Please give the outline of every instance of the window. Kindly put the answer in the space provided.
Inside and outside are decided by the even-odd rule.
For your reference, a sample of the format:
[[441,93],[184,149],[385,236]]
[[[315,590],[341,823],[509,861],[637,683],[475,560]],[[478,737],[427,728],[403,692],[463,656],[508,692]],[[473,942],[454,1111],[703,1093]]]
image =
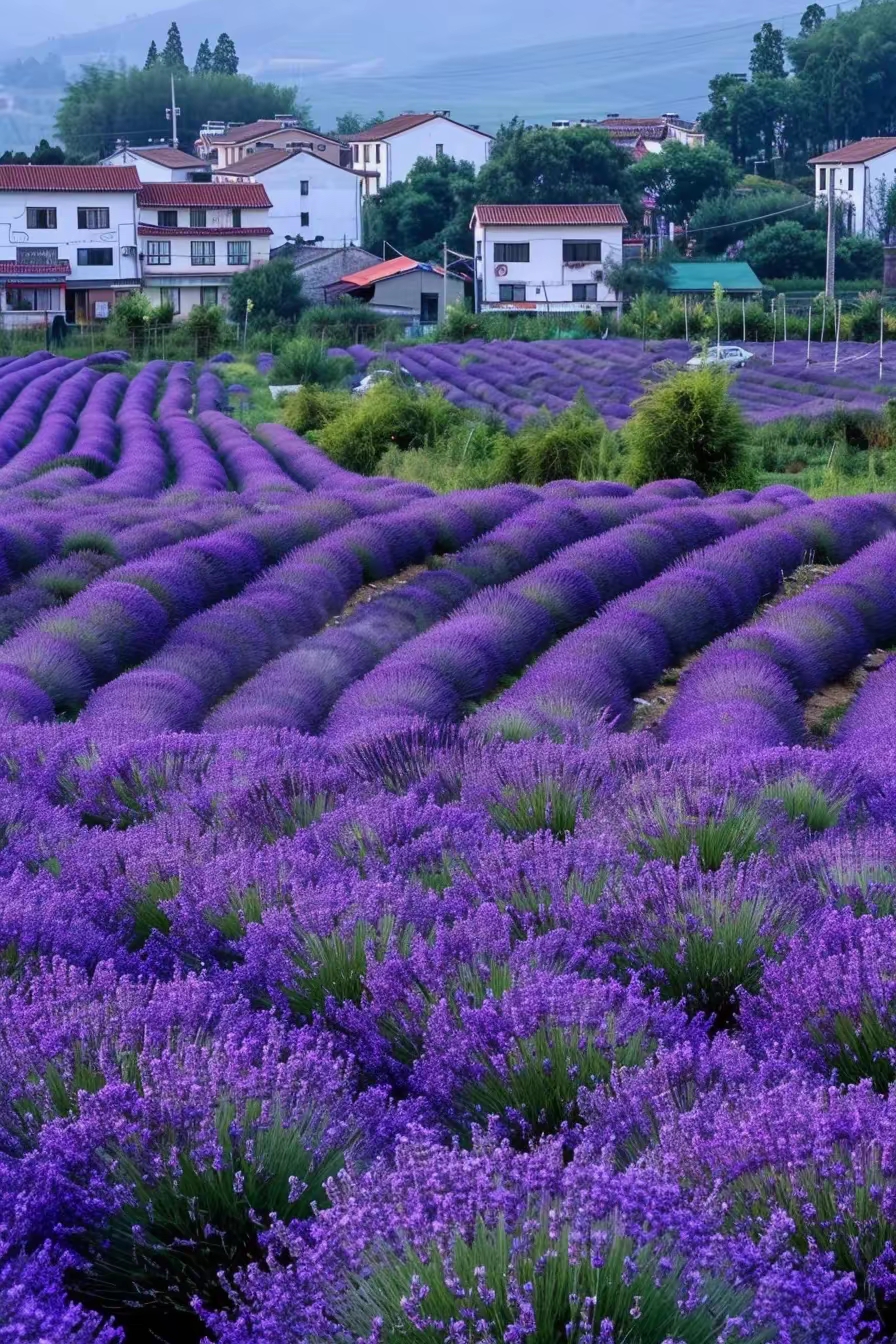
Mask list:
[[353,147],[353,159],[356,164],[360,161],[360,147],[357,143]]
[[601,251],[602,245],[600,240],[570,241],[563,240],[563,263],[578,262],[601,262]]
[[147,244],[146,255],[147,265],[171,265],[171,243],[167,240],[149,240]]
[[191,262],[194,266],[215,265],[215,245],[214,241],[203,241],[191,241]]
[[499,301],[503,303],[508,303],[525,302],[526,298],[526,286],[523,284],[503,284],[499,286]]
[[248,266],[250,263],[250,243],[247,239],[237,241],[229,241],[227,245],[227,263],[231,266]]
[[300,216],[300,227],[305,228],[310,227],[310,214],[307,212],[302,212]]
[[381,162],[381,147],[378,143],[375,148],[375,161],[378,166]]
[[363,149],[363,153],[364,163],[366,164],[370,162],[370,145],[365,144]]
[[588,302],[592,303],[597,302],[597,292],[598,286],[595,284],[573,284],[572,289],[572,301],[576,303],[581,303]]
[[232,208],[232,227],[237,228],[242,227],[242,208]]
[[440,159],[443,155],[444,151],[444,145],[437,143],[435,147],[435,153],[436,159]]
[[826,168],[822,167],[819,170],[819,188],[822,192],[827,189],[827,172]]
[[113,248],[78,248],[77,253],[77,266],[82,267],[111,267],[113,263]]
[[190,208],[190,228],[206,228],[207,211],[203,208]]
[[26,207],[26,225],[27,229],[42,230],[57,229],[57,212],[55,207]]
[[54,265],[58,263],[58,247],[16,247],[16,260],[18,264],[35,266]]
[[160,288],[160,303],[171,307],[175,315],[180,315],[180,288]]
[[53,307],[53,291],[49,288],[40,288],[34,289],[28,288],[16,287],[6,289],[6,306],[9,311],[51,311]]
[[855,172],[854,168],[848,168],[848,190],[853,192],[854,188],[854,182]]
[[157,213],[157,223],[159,227],[173,228],[178,226],[178,211],[169,209],[167,210],[159,210]]
[[301,196],[307,197],[309,194],[309,181],[303,179],[300,183],[300,192]]
[[421,324],[429,325],[438,323],[439,317],[439,297],[438,293],[427,293],[425,292],[421,294],[421,307],[420,318]]
[[212,287],[204,286],[200,288],[200,302],[201,306],[217,306],[218,302],[218,287]]
[[107,207],[98,208],[77,208],[77,223],[79,229],[90,230],[100,230],[109,228],[110,213]]
[[516,263],[528,263],[530,259],[530,243],[495,243],[494,248],[494,262],[499,263],[518,262]]

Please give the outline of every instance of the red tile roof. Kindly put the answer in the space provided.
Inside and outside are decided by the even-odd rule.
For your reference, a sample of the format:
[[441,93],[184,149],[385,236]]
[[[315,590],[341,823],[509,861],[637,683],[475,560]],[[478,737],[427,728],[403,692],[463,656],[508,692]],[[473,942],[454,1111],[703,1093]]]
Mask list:
[[135,167],[53,165],[0,165],[0,191],[20,191],[135,192],[140,189],[141,184]]
[[264,149],[248,155],[237,162],[226,166],[220,165],[213,169],[213,177],[219,180],[230,176],[245,177],[250,177],[257,173],[263,172],[295,156],[298,151],[282,149]]
[[175,182],[145,183],[141,185],[137,203],[142,207],[225,208],[269,209],[271,202],[263,186],[255,183]]
[[835,164],[855,164],[862,163],[886,153],[896,150],[896,137],[870,137],[852,143],[809,160],[809,164]]
[[666,140],[669,135],[669,127],[666,123],[636,119],[611,119],[610,121],[599,123],[597,128],[610,135],[612,139],[628,139],[639,135],[649,140]]
[[[436,119],[442,119],[457,125],[463,125],[437,112],[419,114],[413,113],[403,114],[380,123],[366,130],[351,134],[345,138],[352,143],[379,141],[402,133]],[[475,129],[476,133],[487,139],[493,138],[486,133]],[[474,130],[471,126],[463,129]]]
[[130,147],[130,152],[141,158],[169,168],[176,169],[207,170],[208,166],[207,162],[185,152],[179,149],[165,146],[151,146],[147,147]]
[[15,261],[0,261],[0,275],[15,276],[62,276],[71,274],[71,267],[68,260],[63,259],[51,264],[31,264]]
[[275,120],[259,120],[252,123],[232,127],[223,134],[210,135],[205,138],[210,145],[227,144],[241,144],[283,132],[290,132],[310,138],[316,142],[333,144],[338,142],[318,132],[299,125],[285,126]]
[[269,227],[207,227],[203,228],[177,227],[167,227],[148,224],[138,224],[138,232],[139,236],[158,237],[264,237],[273,236],[273,230]]
[[486,225],[575,226],[604,225],[625,225],[628,221],[621,207],[616,204],[582,204],[578,205],[476,205],[474,214],[480,224]]
[[431,263],[422,263],[406,256],[398,256],[387,261],[378,263],[362,270],[341,277],[341,283],[363,288],[398,275],[422,269],[442,275],[443,269]]

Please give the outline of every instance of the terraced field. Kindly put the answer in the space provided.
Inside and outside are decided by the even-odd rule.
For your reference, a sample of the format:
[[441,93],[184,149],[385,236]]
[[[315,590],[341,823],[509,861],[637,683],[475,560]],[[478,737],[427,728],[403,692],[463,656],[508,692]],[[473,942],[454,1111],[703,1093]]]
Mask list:
[[280,425],[249,432],[229,415],[221,369],[150,363],[129,380],[114,361],[0,360],[0,1339],[20,1344],[407,1344],[716,1344],[843,1344],[890,1339],[896,1329],[896,1177],[890,1088],[896,1069],[896,496],[813,501],[790,486],[704,498],[692,483],[511,485],[450,495],[345,471]]

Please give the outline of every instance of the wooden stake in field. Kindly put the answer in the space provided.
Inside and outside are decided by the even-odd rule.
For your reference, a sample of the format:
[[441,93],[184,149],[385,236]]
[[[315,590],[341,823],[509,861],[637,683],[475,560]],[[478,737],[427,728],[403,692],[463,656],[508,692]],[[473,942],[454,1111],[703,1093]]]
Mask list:
[[775,367],[776,351],[777,323],[777,303],[775,299],[772,304],[773,324],[772,360],[772,366]]
[[787,318],[786,293],[781,295],[783,308],[783,338],[786,344],[787,338]]
[[745,345],[747,339],[746,316],[746,302],[745,298],[742,298],[742,311],[743,333],[743,341]]
[[835,348],[834,371],[836,372],[838,368],[839,358],[840,334],[842,313],[842,299],[837,301],[836,313],[835,336]]
[[812,311],[811,304],[810,302],[808,321],[807,348],[807,352],[806,361],[807,365],[811,363],[811,343],[812,321]]
[[884,309],[881,305],[880,316],[880,333],[879,356],[879,382],[882,383],[884,374]]

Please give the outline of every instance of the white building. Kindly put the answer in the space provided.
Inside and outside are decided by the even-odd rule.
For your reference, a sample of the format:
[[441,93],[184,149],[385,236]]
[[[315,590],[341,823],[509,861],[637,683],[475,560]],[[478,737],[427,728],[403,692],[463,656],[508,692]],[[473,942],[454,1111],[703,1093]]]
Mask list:
[[144,289],[155,306],[170,302],[177,317],[185,318],[196,305],[226,305],[228,288],[233,276],[269,260],[272,229],[267,219],[272,205],[263,185],[252,183],[198,183],[152,183],[143,185],[137,199],[139,214],[138,232]]
[[271,249],[282,246],[287,240],[297,238],[326,247],[343,247],[358,242],[361,236],[361,176],[307,151],[272,150],[253,153],[237,163],[215,169],[213,175],[216,182],[253,182],[262,184],[273,204],[268,218],[272,228]]
[[72,323],[106,319],[118,298],[140,286],[140,270],[137,242],[137,194],[141,184],[134,167],[52,165],[0,165],[0,323],[5,327],[64,316]]
[[179,149],[161,145],[157,146],[138,147],[123,145],[113,154],[101,161],[106,166],[134,166],[142,182],[190,181],[209,176],[209,164]]
[[474,233],[477,296],[481,309],[543,312],[590,311],[619,312],[620,298],[605,282],[605,267],[622,260],[622,234],[628,220],[620,206],[613,204],[582,205],[477,205],[471,223]]
[[603,120],[592,124],[609,134],[611,138],[627,147],[641,140],[647,153],[660,153],[666,143],[677,142],[690,147],[702,147],[705,143],[705,134],[699,129],[699,124],[686,121],[674,113],[666,113],[659,116],[638,118],[612,114]]
[[466,126],[451,119],[449,111],[420,114],[406,113],[351,136],[352,168],[375,176],[365,178],[365,194],[372,196],[387,185],[404,180],[419,158],[438,159],[444,155],[459,161],[472,162],[477,171],[488,161],[493,138],[476,127]]
[[848,232],[876,234],[886,221],[879,217],[888,192],[896,182],[896,137],[874,137],[860,140],[809,160],[815,172],[815,188],[819,206],[826,205],[830,183],[834,184],[835,200],[844,207],[844,221]]
[[196,153],[213,166],[223,168],[238,163],[250,155],[272,149],[294,151],[307,150],[337,165],[349,166],[350,152],[341,142],[299,125],[295,117],[278,116],[273,118],[240,125],[226,125],[222,123],[206,123],[195,145]]

